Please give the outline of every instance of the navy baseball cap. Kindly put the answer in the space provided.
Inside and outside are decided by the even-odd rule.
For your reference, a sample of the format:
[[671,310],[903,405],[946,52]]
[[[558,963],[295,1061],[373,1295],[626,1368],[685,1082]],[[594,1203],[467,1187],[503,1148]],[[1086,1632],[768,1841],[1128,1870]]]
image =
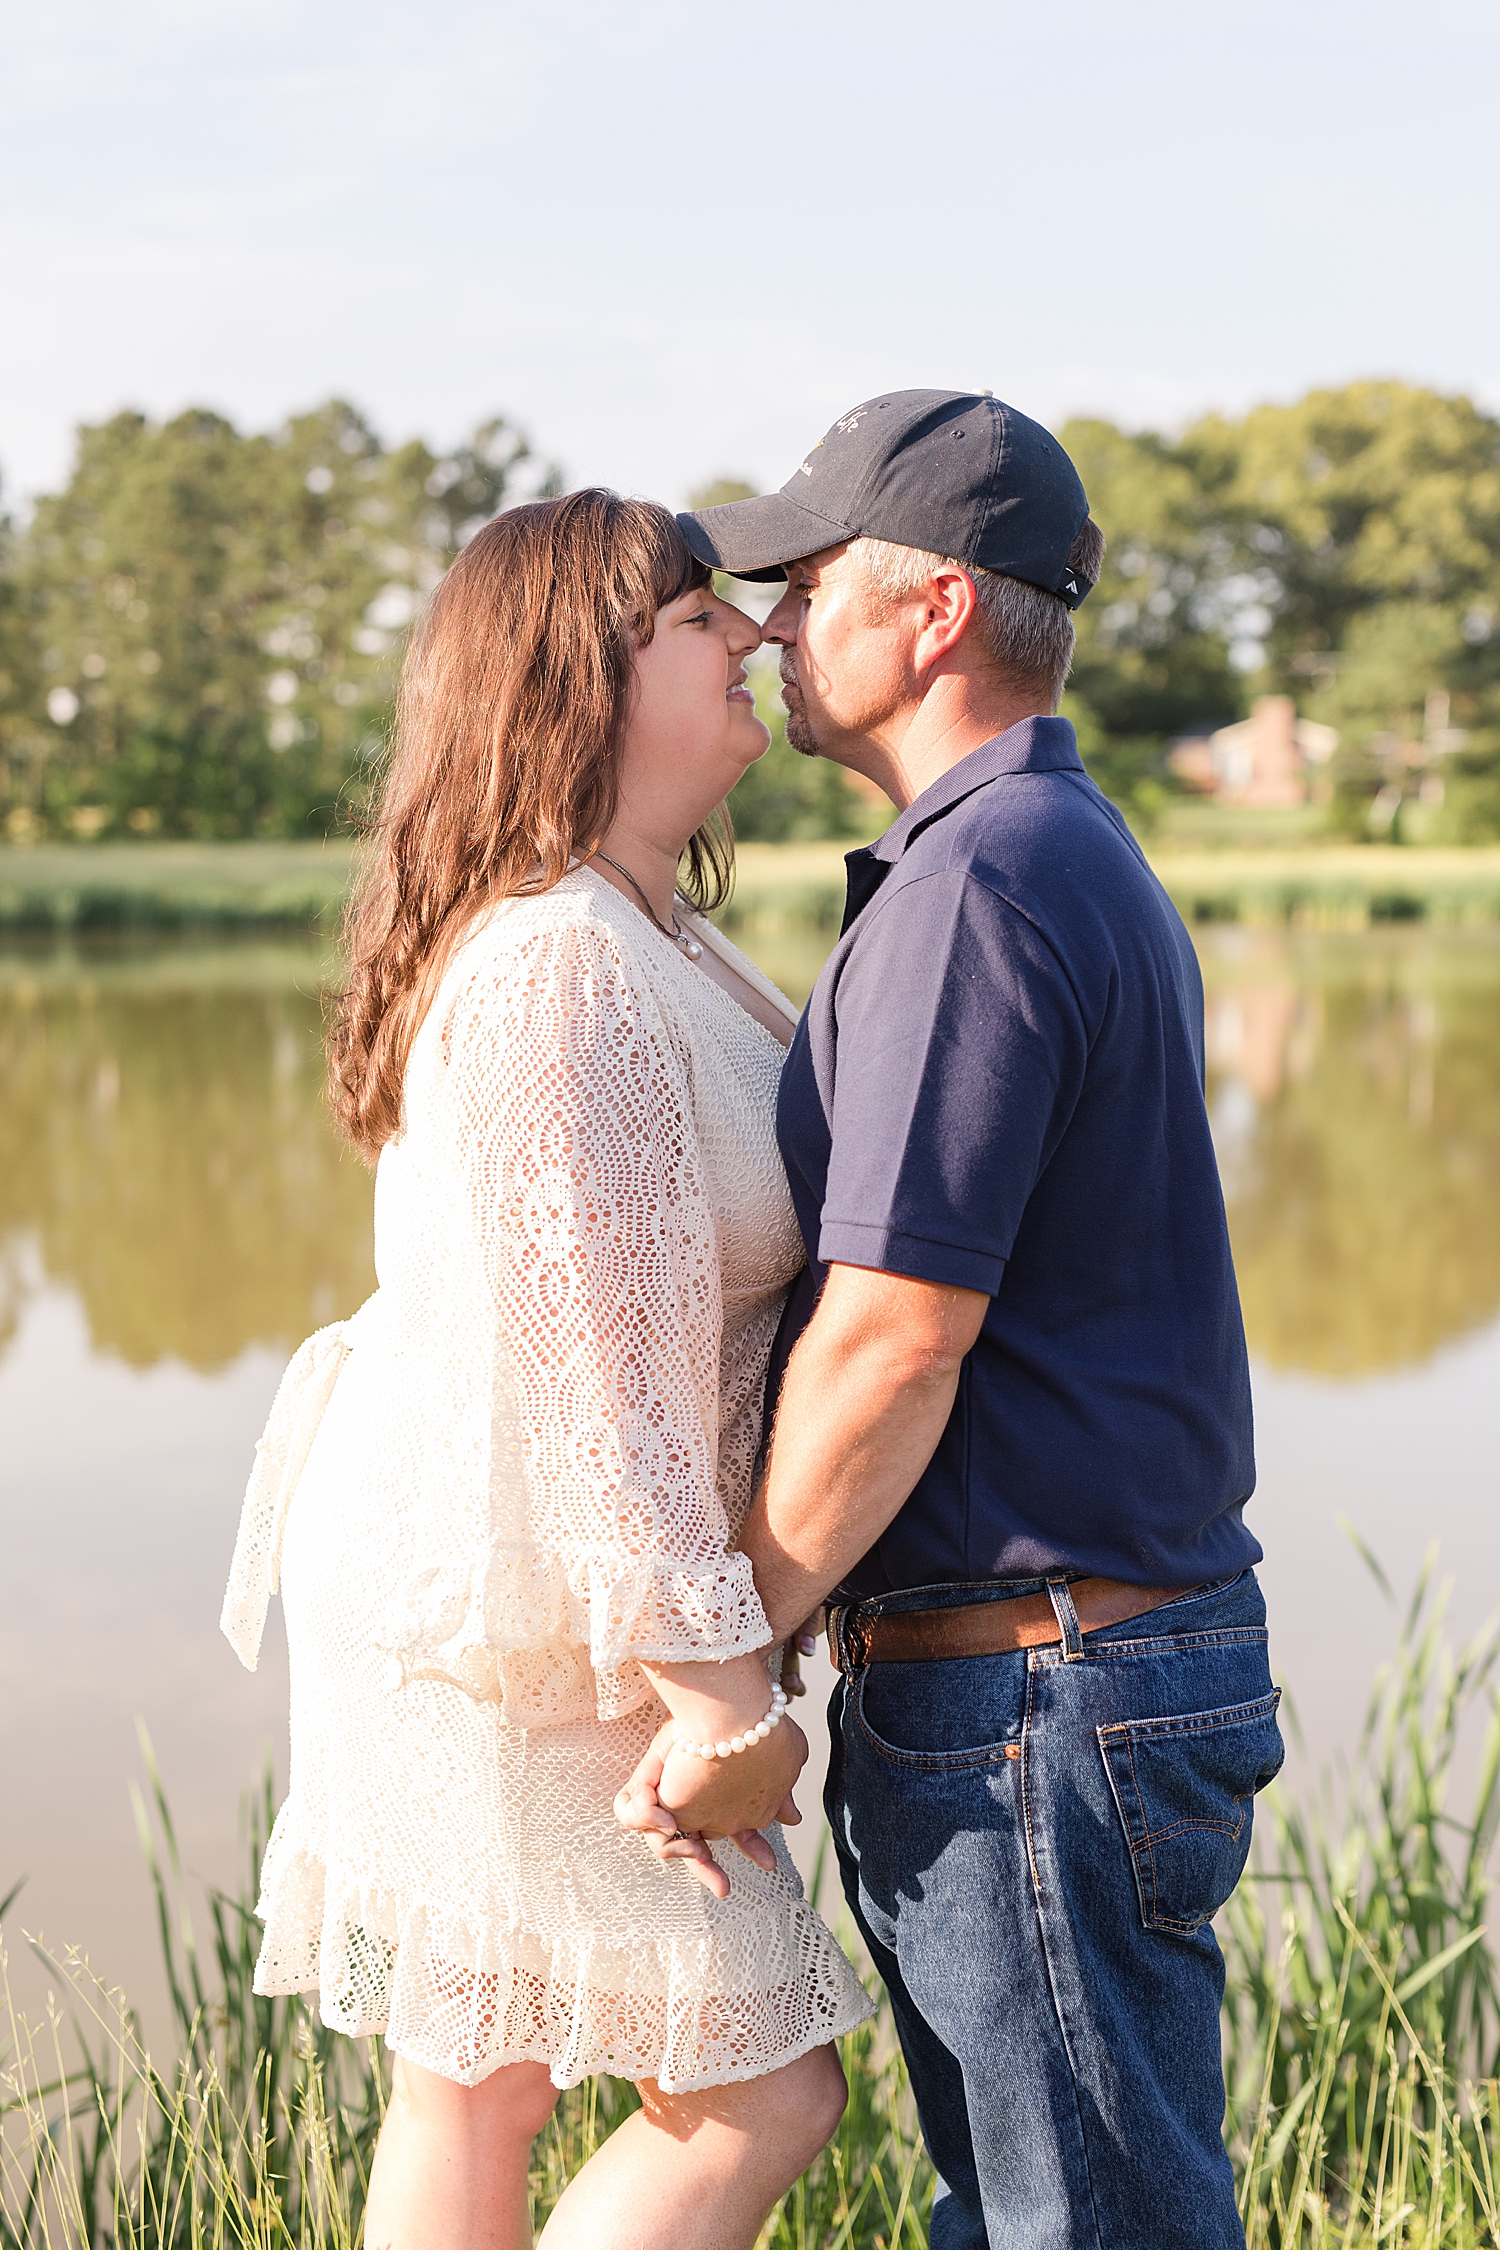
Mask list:
[[731,576],[762,582],[784,578],[786,563],[863,535],[934,553],[1031,583],[1075,608],[1091,589],[1092,581],[1069,565],[1069,551],[1089,517],[1087,497],[1071,459],[1042,426],[991,395],[933,390],[907,390],[877,396],[839,417],[778,493],[683,513],[676,518],[695,556]]

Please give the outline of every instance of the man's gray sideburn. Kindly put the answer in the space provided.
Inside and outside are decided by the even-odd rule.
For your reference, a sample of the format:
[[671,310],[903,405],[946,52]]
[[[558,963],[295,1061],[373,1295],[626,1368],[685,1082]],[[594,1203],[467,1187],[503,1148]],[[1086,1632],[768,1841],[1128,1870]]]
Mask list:
[[[851,542],[849,553],[858,559],[878,617],[899,602],[917,595],[935,572],[950,568],[964,569],[976,585],[977,611],[972,628],[986,661],[1005,679],[1048,693],[1052,709],[1059,703],[1070,671],[1076,638],[1072,615],[1060,599],[1029,583],[953,559],[866,536]],[[1090,520],[1075,540],[1069,554],[1070,565],[1097,581],[1105,546],[1103,531]]]

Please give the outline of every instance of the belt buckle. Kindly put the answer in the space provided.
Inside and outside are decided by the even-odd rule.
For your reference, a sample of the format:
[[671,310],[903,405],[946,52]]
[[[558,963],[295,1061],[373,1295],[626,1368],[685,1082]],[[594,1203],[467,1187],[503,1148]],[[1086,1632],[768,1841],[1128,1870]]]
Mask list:
[[866,1630],[855,1620],[854,1605],[840,1605],[830,1613],[834,1629],[833,1641],[835,1660],[841,1675],[852,1678],[855,1671],[868,1662],[868,1638]]

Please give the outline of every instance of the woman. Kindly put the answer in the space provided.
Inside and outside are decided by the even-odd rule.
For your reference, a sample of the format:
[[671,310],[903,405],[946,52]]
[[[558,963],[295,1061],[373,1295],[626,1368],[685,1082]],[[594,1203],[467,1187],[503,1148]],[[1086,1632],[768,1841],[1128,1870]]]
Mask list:
[[224,1625],[249,1663],[279,1570],[292,1660],[292,1780],[263,1867],[261,1992],[319,1989],[324,2020],[353,2035],[387,2031],[396,2083],[371,2178],[366,2241],[386,2247],[526,2244],[528,2147],[562,2088],[597,2070],[635,2079],[644,2103],[572,2183],[546,2228],[548,2250],[640,2242],[744,2246],[837,2124],[844,2089],[833,2040],[870,2012],[850,1967],[805,1899],[777,1829],[717,1847],[711,1865],[661,1865],[615,1822],[611,1800],[663,1723],[688,1742],[667,1767],[722,1744],[767,1822],[784,1803],[807,1746],[780,1708],[765,1616],[733,1534],[749,1499],[770,1341],[802,1253],[773,1138],[773,1099],[794,1010],[675,890],[683,855],[697,905],[722,896],[728,853],[708,824],[768,738],[743,679],[757,628],[723,601],[662,509],[588,491],[507,512],[474,538],[434,595],[403,670],[393,757],[348,932],[350,974],[333,1033],[333,1106],[349,1139],[376,1167],[376,1294],[353,1320],[310,1340],[287,1372],[248,1493]]

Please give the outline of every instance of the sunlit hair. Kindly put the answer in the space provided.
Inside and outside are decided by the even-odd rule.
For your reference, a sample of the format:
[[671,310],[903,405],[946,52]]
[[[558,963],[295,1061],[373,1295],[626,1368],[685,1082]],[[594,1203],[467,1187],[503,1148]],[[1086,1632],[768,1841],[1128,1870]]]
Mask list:
[[[1075,630],[1071,613],[1059,598],[1035,586],[1002,573],[870,537],[853,540],[849,552],[859,560],[877,621],[899,602],[917,594],[935,572],[947,568],[965,568],[975,584],[977,602],[971,628],[990,667],[1010,684],[1047,694],[1054,709],[1065,688],[1074,653]],[[1098,525],[1089,518],[1071,546],[1068,565],[1097,583],[1105,550],[1105,537]]]
[[[455,947],[487,905],[518,893],[546,891],[604,838],[616,811],[619,755],[636,650],[651,640],[659,609],[711,580],[666,509],[587,488],[562,498],[519,505],[490,522],[464,549],[433,594],[414,632],[400,677],[389,763],[343,930],[349,972],[330,1027],[330,1096],[338,1125],[368,1162],[400,1129],[403,1075],[413,1039]],[[694,904],[711,908],[726,896],[732,871],[732,832],[722,811],[689,844],[681,887]]]

